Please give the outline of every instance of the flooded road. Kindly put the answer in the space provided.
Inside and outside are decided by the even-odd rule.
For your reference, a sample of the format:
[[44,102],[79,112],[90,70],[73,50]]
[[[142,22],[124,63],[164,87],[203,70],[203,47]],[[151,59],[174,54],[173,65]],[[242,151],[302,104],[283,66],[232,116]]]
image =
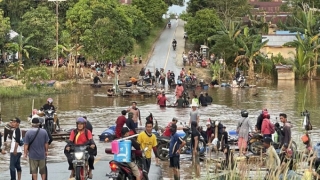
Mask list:
[[[293,129],[295,137],[294,138],[298,140],[302,133],[301,127],[302,119],[300,113],[303,109],[303,107],[311,112],[311,119],[314,129],[312,132],[313,136],[318,134],[320,112],[318,111],[320,103],[318,94],[320,93],[320,82],[314,81],[307,82],[301,81],[285,81],[284,82],[257,82],[257,88],[240,89],[222,88],[210,88],[208,92],[214,99],[214,104],[200,109],[200,113],[201,125],[204,126],[205,122],[208,118],[215,120],[219,120],[230,129],[234,129],[240,114],[240,109],[247,109],[253,125],[262,108],[267,108],[271,115],[271,120],[275,123],[277,115],[281,112],[287,113],[289,119],[294,125]],[[172,108],[160,109],[155,103],[155,97],[147,98],[140,96],[130,98],[126,97],[118,97],[114,98],[106,97],[106,88],[94,89],[89,86],[79,86],[73,87],[77,89],[77,93],[51,96],[54,100],[54,105],[58,107],[58,113],[62,128],[65,129],[75,127],[75,121],[76,117],[86,115],[94,127],[93,133],[95,134],[94,140],[98,142],[98,134],[114,123],[116,119],[120,114],[121,110],[128,108],[132,101],[136,101],[141,111],[143,122],[151,111],[160,125],[165,126],[173,117],[177,117],[181,121],[188,121],[190,108],[180,109]],[[21,99],[1,99],[2,107],[2,117],[6,123],[9,119],[16,116],[24,120],[21,124],[22,128],[29,128],[26,118],[31,112],[32,98],[25,98]],[[62,162],[66,160],[63,154],[64,142],[54,141],[50,147],[50,155],[48,158],[48,162]],[[187,177],[193,177],[189,167],[191,162],[182,158],[181,173]],[[0,157],[0,171],[6,170],[9,164],[9,154]],[[98,143],[98,158],[112,158],[104,153],[105,143]],[[35,108],[41,107],[45,102],[47,97],[35,98]],[[163,162],[162,166],[165,177],[171,177],[167,162]],[[198,95],[201,90],[196,91]],[[23,160],[23,164],[27,163]],[[169,98],[173,96],[168,95]],[[252,95],[257,94],[257,96]]]

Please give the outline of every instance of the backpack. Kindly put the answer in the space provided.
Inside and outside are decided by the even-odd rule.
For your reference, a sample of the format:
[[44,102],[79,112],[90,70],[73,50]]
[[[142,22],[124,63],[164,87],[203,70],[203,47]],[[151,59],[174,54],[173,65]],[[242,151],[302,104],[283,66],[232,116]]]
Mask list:
[[269,119],[269,126],[271,134],[274,134],[275,132],[275,126]]

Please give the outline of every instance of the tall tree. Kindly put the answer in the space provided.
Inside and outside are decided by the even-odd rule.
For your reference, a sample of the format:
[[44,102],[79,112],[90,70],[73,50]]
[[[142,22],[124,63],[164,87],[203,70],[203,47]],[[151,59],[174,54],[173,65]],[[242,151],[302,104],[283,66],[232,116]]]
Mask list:
[[133,6],[134,4],[137,8],[138,9],[142,11],[148,19],[151,22],[155,25],[157,25],[162,22],[162,15],[166,13],[168,9],[168,5],[162,0],[133,0],[132,3]]
[[35,51],[31,50],[33,56],[40,58],[40,57],[44,57],[49,56],[50,52],[52,52],[53,49],[55,45],[55,33],[56,35],[55,26],[55,16],[47,7],[39,6],[38,8],[34,9],[32,9],[26,13],[22,16],[22,21],[20,26],[19,31],[20,32],[30,38],[28,42],[31,45],[35,47],[40,48],[39,51],[33,52]]
[[199,44],[203,43],[207,45],[208,45],[208,43],[207,39],[215,34],[216,34],[218,26],[219,26],[219,21],[220,21],[214,9],[204,9],[199,11],[198,11],[194,17],[190,18],[188,22],[185,26],[186,31],[188,34],[188,38],[193,42]]
[[191,0],[186,4],[188,4],[187,8],[187,12],[191,14],[193,16],[195,16],[198,11],[208,8],[209,9],[214,7],[213,1],[211,0]]
[[[70,33],[71,34],[75,33],[77,42],[84,46],[84,51],[92,57],[99,58],[98,60],[115,60],[122,55],[131,51],[133,46],[132,25],[132,20],[126,14],[124,10],[117,1],[109,0],[99,0],[95,1],[89,0],[81,0],[73,6],[67,13],[67,27]],[[108,39],[104,38],[108,36]],[[120,41],[123,44],[119,44]]]
[[121,6],[121,8],[123,8],[127,16],[131,18],[132,20],[132,33],[134,38],[138,41],[142,41],[146,39],[150,34],[150,30],[152,26],[152,24],[146,17],[143,13],[143,12],[136,8],[136,6]]
[[10,26],[10,19],[8,17],[4,17],[4,13],[0,8],[0,48],[2,56],[2,59],[5,59],[5,44],[9,38],[8,35],[11,27]]
[[251,8],[251,7],[248,2],[248,0],[222,0],[224,1],[218,0],[212,0],[213,7],[216,11],[220,18],[221,18],[225,21],[223,22],[227,22],[230,20],[234,20],[237,18],[241,18],[248,14]]

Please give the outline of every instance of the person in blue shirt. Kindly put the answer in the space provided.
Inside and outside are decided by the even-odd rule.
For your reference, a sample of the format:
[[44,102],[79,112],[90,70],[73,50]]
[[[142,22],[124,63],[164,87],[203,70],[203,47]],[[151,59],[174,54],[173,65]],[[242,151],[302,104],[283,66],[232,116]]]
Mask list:
[[171,136],[169,148],[170,166],[173,170],[174,178],[174,180],[180,180],[180,171],[179,173],[180,165],[180,151],[182,147],[186,144],[186,142],[182,140],[176,132],[177,131],[177,127],[176,124],[172,124],[170,128],[171,134],[172,132]]

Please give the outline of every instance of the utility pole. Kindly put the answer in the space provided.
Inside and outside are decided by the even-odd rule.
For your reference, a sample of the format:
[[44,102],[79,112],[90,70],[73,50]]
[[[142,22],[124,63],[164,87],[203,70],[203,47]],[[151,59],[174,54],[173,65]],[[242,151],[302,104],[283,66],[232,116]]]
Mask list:
[[[54,2],[56,5],[56,59],[55,63],[58,70],[59,64],[58,60],[59,56],[59,51],[58,47],[59,43],[59,20],[58,22],[59,14],[59,2],[65,1],[67,0],[49,0],[47,1]],[[54,71],[54,67],[53,65],[53,69]]]

